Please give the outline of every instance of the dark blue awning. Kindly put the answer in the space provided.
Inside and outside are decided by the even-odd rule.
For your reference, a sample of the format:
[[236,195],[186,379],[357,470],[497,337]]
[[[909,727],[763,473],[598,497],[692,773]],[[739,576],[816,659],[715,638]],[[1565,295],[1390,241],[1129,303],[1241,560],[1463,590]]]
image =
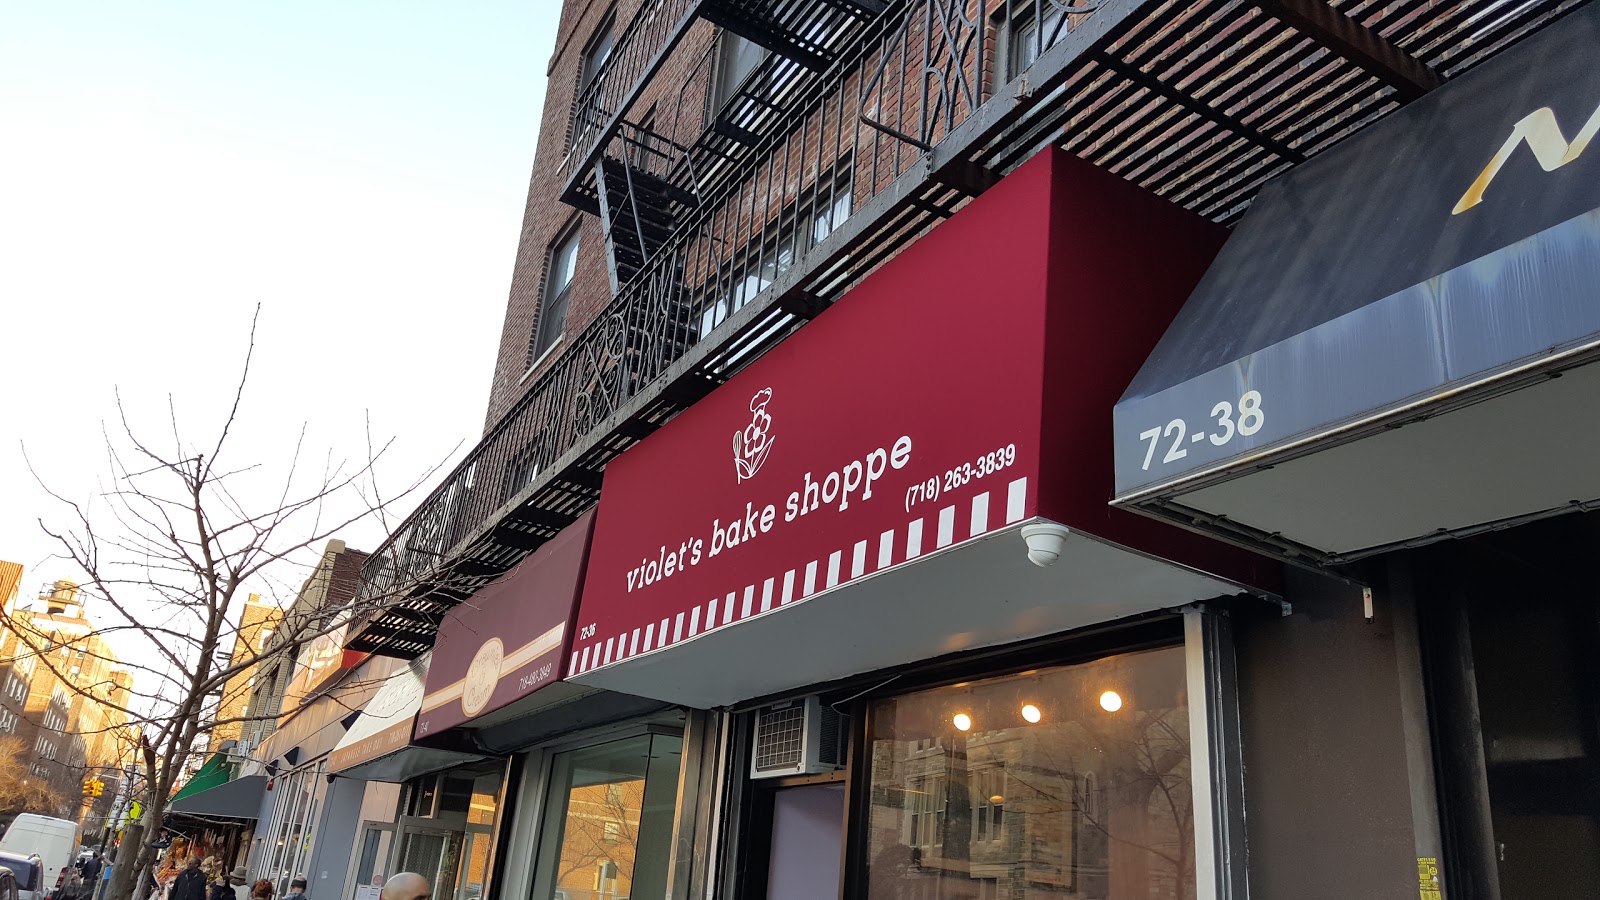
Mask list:
[[1505,392],[1521,379],[1594,360],[1600,339],[1600,149],[1588,146],[1600,124],[1600,6],[1591,3],[1267,186],[1115,408],[1116,498],[1118,504],[1149,507],[1288,459]]
[[256,819],[259,813],[267,779],[265,775],[252,775],[229,781],[221,785],[177,799],[168,807],[171,813],[197,816],[245,819]]

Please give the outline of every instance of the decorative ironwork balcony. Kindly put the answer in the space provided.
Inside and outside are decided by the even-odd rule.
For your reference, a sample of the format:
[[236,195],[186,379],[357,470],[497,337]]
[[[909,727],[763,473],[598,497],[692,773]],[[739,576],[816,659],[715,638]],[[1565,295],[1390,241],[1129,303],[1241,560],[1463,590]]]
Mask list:
[[605,465],[844,294],[849,285],[1044,146],[1058,145],[1219,223],[1235,221],[1265,181],[1557,17],[1582,0],[1463,0],[1442,6],[1425,0],[1181,0],[1102,0],[1092,7],[1041,0],[1012,4],[1004,32],[997,34],[984,0],[897,0],[867,24],[819,77],[781,106],[753,149],[669,205],[674,226],[636,239],[647,250],[624,261],[629,274],[605,312],[581,331],[519,401],[366,564],[367,589],[404,587],[409,599],[352,629],[352,648],[410,657],[426,649],[443,614],[596,503]]

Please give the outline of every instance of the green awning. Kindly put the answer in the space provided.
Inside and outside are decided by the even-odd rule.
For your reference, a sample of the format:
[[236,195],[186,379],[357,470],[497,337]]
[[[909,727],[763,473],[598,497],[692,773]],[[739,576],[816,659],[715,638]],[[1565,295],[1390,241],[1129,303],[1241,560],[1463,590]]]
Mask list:
[[172,798],[173,801],[217,787],[228,782],[233,776],[232,768],[227,759],[227,754],[215,752]]

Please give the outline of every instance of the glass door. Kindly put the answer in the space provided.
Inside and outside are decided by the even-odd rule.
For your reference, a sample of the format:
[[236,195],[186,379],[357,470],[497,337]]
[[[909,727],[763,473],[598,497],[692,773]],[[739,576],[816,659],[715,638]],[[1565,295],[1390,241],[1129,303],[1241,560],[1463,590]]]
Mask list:
[[464,846],[461,856],[461,869],[457,879],[457,887],[453,900],[481,900],[488,876],[493,833],[492,828],[481,826],[469,825],[464,835]]
[[621,900],[664,896],[683,742],[680,735],[646,734],[556,754],[553,758],[550,783],[535,874],[534,900]]
[[395,834],[393,825],[366,823],[363,829],[358,851],[355,884],[357,888],[364,886],[381,887],[389,873],[388,864]]
[[1424,634],[1445,840],[1445,890],[1452,900],[1537,900],[1565,896],[1592,896],[1600,880],[1600,601],[1595,591],[1594,560],[1600,557],[1600,525],[1587,517],[1567,516],[1441,547],[1431,552]]
[[406,829],[404,836],[397,871],[413,872],[425,876],[433,888],[433,896],[437,898],[451,898],[455,896],[462,841],[462,832],[428,829]]

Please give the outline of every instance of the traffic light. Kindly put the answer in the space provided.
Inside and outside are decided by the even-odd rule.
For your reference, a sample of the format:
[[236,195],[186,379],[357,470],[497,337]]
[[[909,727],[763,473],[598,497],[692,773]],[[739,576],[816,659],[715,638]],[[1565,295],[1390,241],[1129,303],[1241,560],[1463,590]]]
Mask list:
[[87,797],[94,797],[94,791],[93,787],[96,782],[92,779],[87,779],[83,782],[82,791],[82,796]]
[[105,785],[103,781],[91,778],[84,780],[82,790],[82,796],[89,798],[97,798],[103,796]]

